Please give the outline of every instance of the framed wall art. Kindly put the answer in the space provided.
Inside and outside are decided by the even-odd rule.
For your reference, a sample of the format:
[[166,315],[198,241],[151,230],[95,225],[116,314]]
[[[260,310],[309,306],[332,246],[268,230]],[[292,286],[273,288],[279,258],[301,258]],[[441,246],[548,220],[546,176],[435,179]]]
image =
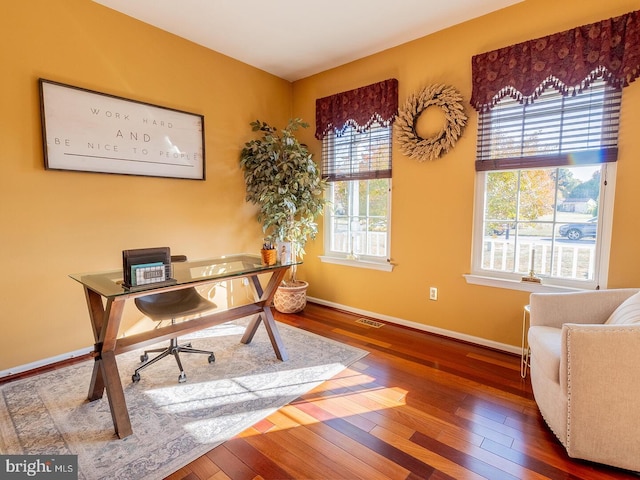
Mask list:
[[204,116],[128,99],[39,78],[45,169],[64,170],[205,180],[204,126]]

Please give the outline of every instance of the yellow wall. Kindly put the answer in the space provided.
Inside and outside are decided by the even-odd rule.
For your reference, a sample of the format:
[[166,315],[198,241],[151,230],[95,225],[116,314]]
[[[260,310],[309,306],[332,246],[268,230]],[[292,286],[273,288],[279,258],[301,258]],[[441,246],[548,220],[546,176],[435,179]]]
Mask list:
[[[1,314],[0,341],[0,370],[75,351],[93,344],[82,286],[67,277],[71,273],[119,268],[122,249],[169,245],[174,252],[199,258],[232,252],[257,251],[262,237],[254,208],[245,203],[243,179],[238,164],[240,147],[252,136],[249,122],[259,117],[282,125],[291,114],[291,83],[147,25],[88,0],[16,0],[4,2],[0,38],[2,66],[0,97],[1,169],[0,180],[0,251],[3,273],[0,277]],[[153,178],[44,170],[38,91],[38,77],[164,106],[205,115],[206,181]]]
[[[598,0],[532,0],[292,84],[86,0],[14,0],[4,5],[0,47],[3,59],[0,118],[2,174],[0,178],[0,253],[4,270],[0,283],[2,312],[0,342],[0,371],[83,348],[93,343],[82,288],[66,276],[70,273],[118,268],[122,249],[164,245],[195,258],[240,251],[257,251],[261,235],[254,208],[246,204],[238,157],[242,145],[252,136],[247,122],[259,118],[281,127],[292,112],[313,124],[301,135],[319,157],[320,143],[313,138],[315,99],[392,77],[399,79],[401,103],[411,93],[434,82],[454,85],[469,101],[472,55],[637,9],[637,0],[605,2]],[[323,246],[321,238],[309,244],[300,276],[311,282],[310,295],[336,304],[513,345],[519,345],[522,308],[528,293],[468,285],[461,275],[469,273],[473,208],[476,114],[468,105],[469,125],[453,151],[433,163],[419,163],[404,157],[396,146],[394,161],[391,254],[397,267],[390,273],[324,264],[317,260]],[[44,170],[37,81],[38,77],[205,115],[207,178],[205,182]],[[624,91],[609,287],[637,286],[640,258],[637,252],[636,192],[640,171],[635,152],[640,151],[639,127],[640,87],[636,82]],[[428,301],[428,286],[438,286],[441,295],[437,302]]]
[[[455,86],[463,94],[469,119],[467,129],[451,153],[433,162],[420,163],[403,155],[396,143],[393,158],[392,231],[391,256],[397,267],[389,273],[321,263],[317,256],[322,253],[323,241],[317,241],[309,245],[302,276],[310,281],[309,295],[329,302],[404,320],[516,346],[520,344],[522,308],[528,301],[528,293],[466,284],[463,274],[470,273],[475,170],[474,169],[477,115],[468,103],[471,93],[471,57],[476,54],[622,14],[639,8],[636,0],[618,0],[611,2],[596,0],[527,0],[520,4],[346,65],[294,83],[294,113],[304,118],[314,118],[315,99],[389,78],[398,78],[400,103],[412,93],[430,84],[443,83]],[[619,144],[620,148],[613,234],[609,287],[637,286],[640,261],[637,246],[637,184],[640,177],[640,164],[636,157],[640,147],[640,85],[636,82],[624,90]],[[429,286],[439,287],[439,301],[428,301]],[[309,133],[306,139],[318,155],[321,146]]]

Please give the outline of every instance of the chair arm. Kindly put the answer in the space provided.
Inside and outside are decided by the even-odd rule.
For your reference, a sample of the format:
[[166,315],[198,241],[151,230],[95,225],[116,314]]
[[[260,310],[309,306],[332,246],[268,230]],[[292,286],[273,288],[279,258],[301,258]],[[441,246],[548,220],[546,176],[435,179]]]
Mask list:
[[561,383],[566,379],[567,405],[567,451],[571,457],[582,458],[635,470],[640,468],[640,383],[638,379],[638,366],[640,362],[640,324],[620,325],[587,325],[565,324],[562,329],[562,350],[560,370]]
[[586,291],[563,293],[531,293],[530,298],[530,326],[549,326],[559,328],[565,323],[575,323],[600,324],[604,323],[614,310],[625,300],[640,290],[640,289],[619,289]]

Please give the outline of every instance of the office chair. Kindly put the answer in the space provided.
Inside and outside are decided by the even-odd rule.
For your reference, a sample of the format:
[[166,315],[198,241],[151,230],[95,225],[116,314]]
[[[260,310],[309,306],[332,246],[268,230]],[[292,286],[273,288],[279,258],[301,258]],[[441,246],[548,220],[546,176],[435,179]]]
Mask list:
[[[216,304],[202,297],[195,288],[190,288],[143,296],[135,299],[135,305],[141,312],[154,321],[159,322],[170,320],[173,325],[176,319],[193,315],[216,308]],[[190,343],[179,346],[177,338],[172,338],[168,347],[146,350],[140,357],[142,364],[137,368],[132,376],[132,381],[137,383],[140,379],[140,371],[169,355],[173,355],[181,372],[177,380],[181,383],[186,381],[186,376],[179,356],[179,352],[188,353],[208,354],[208,363],[212,363],[216,360],[213,352],[192,348]],[[183,262],[187,260],[186,256],[171,256],[171,262]],[[148,353],[161,352],[149,361]]]

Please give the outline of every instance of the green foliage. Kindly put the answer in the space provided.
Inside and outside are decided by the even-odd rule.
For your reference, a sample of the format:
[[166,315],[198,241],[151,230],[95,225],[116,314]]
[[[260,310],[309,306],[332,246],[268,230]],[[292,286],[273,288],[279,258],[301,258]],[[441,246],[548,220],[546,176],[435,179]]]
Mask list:
[[578,179],[574,178],[572,170],[568,168],[559,168],[553,174],[554,179],[557,175],[557,181],[559,190],[564,198],[569,198],[569,194],[575,187],[581,183]]
[[258,220],[262,225],[263,233],[279,240],[291,242],[296,258],[302,258],[305,252],[304,247],[309,237],[314,239],[318,231],[316,218],[323,213],[325,203],[324,194],[326,183],[321,178],[319,170],[306,146],[300,143],[294,133],[300,128],[306,128],[310,125],[296,118],[290,120],[285,128],[280,131],[264,122],[257,120],[250,123],[253,132],[261,132],[261,137],[247,142],[241,152],[240,165],[244,173],[247,201],[259,206]]
[[600,180],[600,170],[597,170],[593,175],[591,179],[583,183],[579,183],[568,193],[567,198],[582,198],[591,199],[596,201],[599,199],[601,178]]
[[508,171],[492,172],[487,176],[487,195],[488,201],[485,217],[504,220],[514,220],[518,211],[520,220],[534,220],[553,212],[555,183],[553,178],[547,170],[522,170],[519,177],[517,169]]
[[517,201],[517,191],[518,187],[517,180],[517,172],[512,170],[501,172],[490,172],[487,177],[486,189],[488,202],[486,206],[485,218],[505,220],[514,220],[516,215]]

